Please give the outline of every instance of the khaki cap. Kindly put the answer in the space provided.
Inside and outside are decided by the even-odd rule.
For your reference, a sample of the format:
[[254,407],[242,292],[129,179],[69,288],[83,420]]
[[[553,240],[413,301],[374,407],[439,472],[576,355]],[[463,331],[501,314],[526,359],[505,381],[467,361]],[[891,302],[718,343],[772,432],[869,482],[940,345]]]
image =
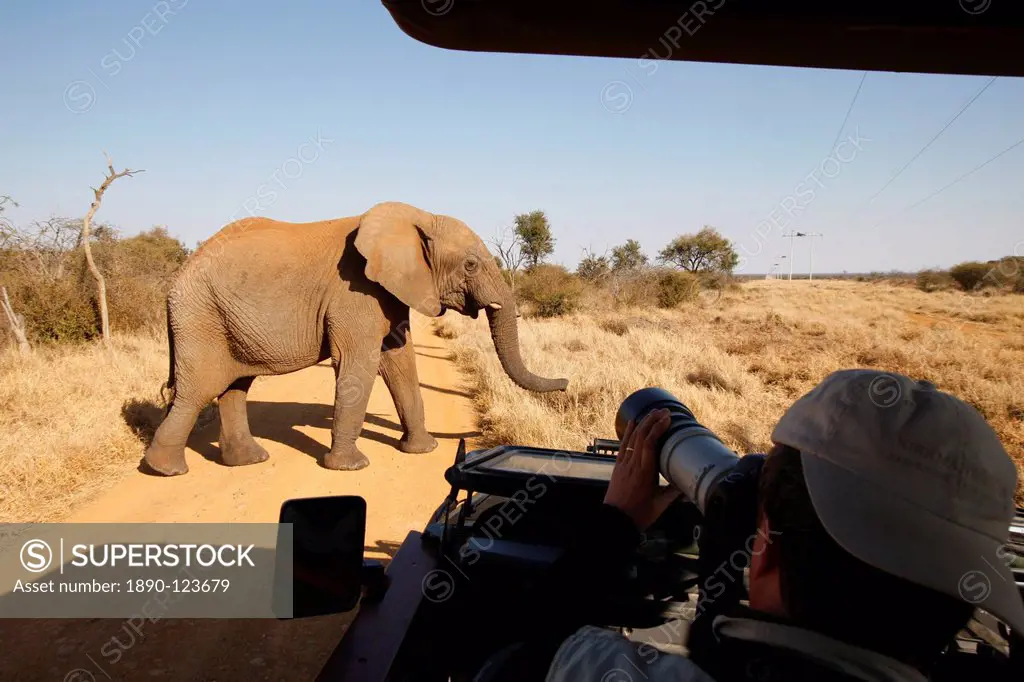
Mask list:
[[972,604],[1000,618],[1015,631],[1024,635],[1024,602],[1009,565],[1013,555],[1005,548],[1013,515],[1018,472],[992,428],[975,408],[929,384],[899,374],[863,369],[835,371],[788,409],[772,432],[772,440],[800,451],[810,499],[826,531],[844,550],[875,568]]

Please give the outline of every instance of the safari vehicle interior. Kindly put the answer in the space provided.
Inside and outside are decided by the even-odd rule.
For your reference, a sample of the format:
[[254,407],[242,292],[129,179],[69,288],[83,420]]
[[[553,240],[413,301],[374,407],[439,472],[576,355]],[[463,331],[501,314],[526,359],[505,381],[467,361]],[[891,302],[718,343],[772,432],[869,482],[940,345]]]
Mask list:
[[[471,680],[489,660],[520,636],[502,615],[514,613],[524,603],[535,580],[557,560],[578,524],[585,523],[602,500],[614,464],[618,441],[597,439],[583,451],[572,452],[525,446],[501,446],[466,453],[464,440],[445,476],[452,490],[420,532],[410,532],[383,575],[377,562],[364,562],[362,542],[334,543],[328,537],[320,544],[334,554],[332,559],[295,555],[296,594],[303,594],[303,606],[296,600],[294,616],[319,615],[317,591],[325,602],[355,603],[363,594],[357,617],[321,671],[318,680]],[[622,629],[633,641],[651,643],[670,651],[682,646],[698,613],[698,584],[706,580],[695,531],[702,518],[694,504],[679,499],[646,532],[633,564],[635,574],[627,593],[592,595],[606,626]],[[997,619],[979,610],[932,679],[1014,679],[1020,673],[1022,645]],[[319,529],[365,522],[366,509],[358,496],[289,501],[290,518],[301,527],[303,518],[315,519]],[[1024,599],[1024,509],[1019,509],[1008,533],[1007,547],[1014,555],[1013,574]],[[718,610],[746,599],[745,587],[716,599]],[[716,567],[731,574],[732,584],[743,585],[744,563]],[[338,575],[356,576],[362,568],[364,579],[343,581]],[[333,500],[333,509],[323,507],[326,499]],[[305,505],[309,513],[296,515]],[[321,586],[334,583],[333,591]]]
[[[319,680],[467,680],[516,635],[503,627],[501,615],[558,556],[573,526],[602,501],[619,443],[597,439],[584,450],[570,453],[514,444],[467,453],[462,441],[445,476],[452,490],[421,530],[411,531],[386,569],[364,559],[360,527],[374,510],[349,497],[290,500],[283,506],[281,520],[296,524],[296,538],[306,537],[321,550],[295,556],[296,599],[293,617],[318,615],[328,602],[340,611],[358,604],[358,615],[321,671]],[[759,2],[748,0],[590,0],[383,0],[398,27],[414,39],[442,49],[640,59],[653,47],[661,58],[780,66],[954,74],[1024,76],[1024,4],[986,0],[907,1]],[[695,505],[679,500],[650,529],[636,558],[635,583],[629,594],[599,595],[608,625],[620,627],[637,641],[648,641],[667,623],[693,621],[700,564],[693,532],[700,519]],[[979,611],[948,653],[935,679],[1019,679],[1024,666],[1024,642],[997,620]],[[1024,509],[1019,509],[1007,537],[1017,584],[1024,597]],[[513,524],[503,521],[504,504],[543,486],[544,494],[533,496],[534,505]]]

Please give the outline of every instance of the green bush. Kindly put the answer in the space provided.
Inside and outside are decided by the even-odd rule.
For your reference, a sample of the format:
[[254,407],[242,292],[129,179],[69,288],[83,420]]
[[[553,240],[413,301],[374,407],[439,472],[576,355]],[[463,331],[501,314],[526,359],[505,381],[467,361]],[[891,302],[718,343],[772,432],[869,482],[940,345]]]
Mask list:
[[518,292],[520,299],[530,305],[533,315],[540,317],[555,317],[569,314],[579,309],[582,286],[580,280],[560,265],[541,264],[532,268],[522,279]]
[[947,289],[952,285],[953,281],[948,272],[932,269],[927,269],[919,272],[916,277],[916,286],[920,291],[930,292]]
[[952,278],[960,287],[963,291],[972,291],[987,285],[993,284],[989,275],[991,268],[984,263],[976,262],[964,262],[954,266],[950,269],[949,273]]
[[699,277],[693,273],[681,271],[669,271],[661,274],[658,279],[657,301],[660,308],[675,308],[685,302],[693,300],[698,296],[701,287]]

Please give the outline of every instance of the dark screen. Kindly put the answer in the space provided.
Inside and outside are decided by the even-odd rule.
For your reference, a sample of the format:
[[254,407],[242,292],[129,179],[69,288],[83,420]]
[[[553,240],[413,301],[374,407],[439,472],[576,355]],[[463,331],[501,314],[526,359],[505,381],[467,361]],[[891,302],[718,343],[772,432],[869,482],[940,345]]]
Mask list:
[[293,617],[302,617],[349,611],[357,605],[361,591],[361,578],[365,530],[366,507],[363,498],[352,496],[339,496],[286,501],[281,510],[280,523],[292,523],[294,544],[293,553]]

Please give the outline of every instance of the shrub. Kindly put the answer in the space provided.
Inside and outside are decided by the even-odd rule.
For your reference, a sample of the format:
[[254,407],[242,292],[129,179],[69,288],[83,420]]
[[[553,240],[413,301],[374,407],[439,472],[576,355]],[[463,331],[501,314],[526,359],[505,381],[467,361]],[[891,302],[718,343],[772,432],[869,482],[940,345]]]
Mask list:
[[655,305],[657,301],[658,281],[658,272],[650,270],[625,270],[614,273],[609,280],[608,287],[617,306],[634,307],[650,307]]
[[108,301],[112,328],[123,331],[135,331],[161,328],[165,323],[165,299],[174,275],[187,258],[188,252],[179,241],[169,236],[164,228],[158,227],[130,238],[121,239],[113,243],[112,248],[104,248],[96,254],[108,284]]
[[1024,269],[1024,256],[1009,256],[993,261],[988,261],[986,264],[989,268],[987,275],[984,279],[983,284],[990,284],[996,286],[1013,288],[1018,277]]
[[571,313],[579,308],[582,285],[579,279],[570,273],[562,266],[546,264],[534,266],[523,279],[518,291],[520,299],[532,305],[533,315],[540,317],[556,317]]
[[663,272],[659,277],[657,299],[659,307],[666,308],[674,308],[685,302],[696,298],[700,290],[700,280],[697,275],[689,272],[675,271]]
[[1013,293],[1020,294],[1024,294],[1024,271],[1019,271],[1012,283],[1012,289]]
[[78,278],[69,277],[48,283],[21,280],[16,289],[9,292],[16,311],[24,316],[30,337],[36,341],[67,343],[89,340],[99,334],[98,317],[87,288],[93,280],[83,282]]
[[586,351],[588,347],[583,342],[578,339],[572,339],[565,344],[565,348],[569,351],[574,353]]
[[726,272],[716,271],[718,272],[705,272],[699,273],[699,282],[702,289],[725,290],[732,282],[732,277]]
[[931,292],[946,289],[952,285],[953,281],[948,272],[932,269],[927,269],[919,272],[916,277],[916,286],[920,291]]
[[437,336],[444,339],[452,339],[456,338],[456,332],[448,322],[444,320],[437,319],[432,323]]
[[534,315],[538,317],[550,318],[563,316],[571,313],[578,309],[579,305],[578,296],[579,295],[567,290],[551,292],[535,302]]
[[950,269],[949,273],[952,278],[960,287],[963,291],[971,291],[981,287],[990,282],[986,282],[990,269],[988,265],[978,262],[964,262],[954,266]]
[[[14,310],[24,316],[30,338],[35,341],[64,343],[85,341],[98,337],[100,330],[96,283],[87,269],[83,252],[72,242],[55,246],[32,244],[21,245],[16,249],[0,250],[0,277],[7,286]],[[105,277],[111,326],[115,333],[146,331],[163,328],[166,292],[175,273],[189,254],[182,243],[168,235],[165,229],[158,227],[133,237],[121,239],[109,228],[97,229],[93,250],[97,265]],[[61,228],[64,234],[77,234],[75,225],[69,222]],[[6,335],[4,325],[0,329],[0,342]]]
[[622,336],[629,332],[629,327],[623,319],[616,318],[607,319],[601,320],[598,325],[600,329],[617,336]]

